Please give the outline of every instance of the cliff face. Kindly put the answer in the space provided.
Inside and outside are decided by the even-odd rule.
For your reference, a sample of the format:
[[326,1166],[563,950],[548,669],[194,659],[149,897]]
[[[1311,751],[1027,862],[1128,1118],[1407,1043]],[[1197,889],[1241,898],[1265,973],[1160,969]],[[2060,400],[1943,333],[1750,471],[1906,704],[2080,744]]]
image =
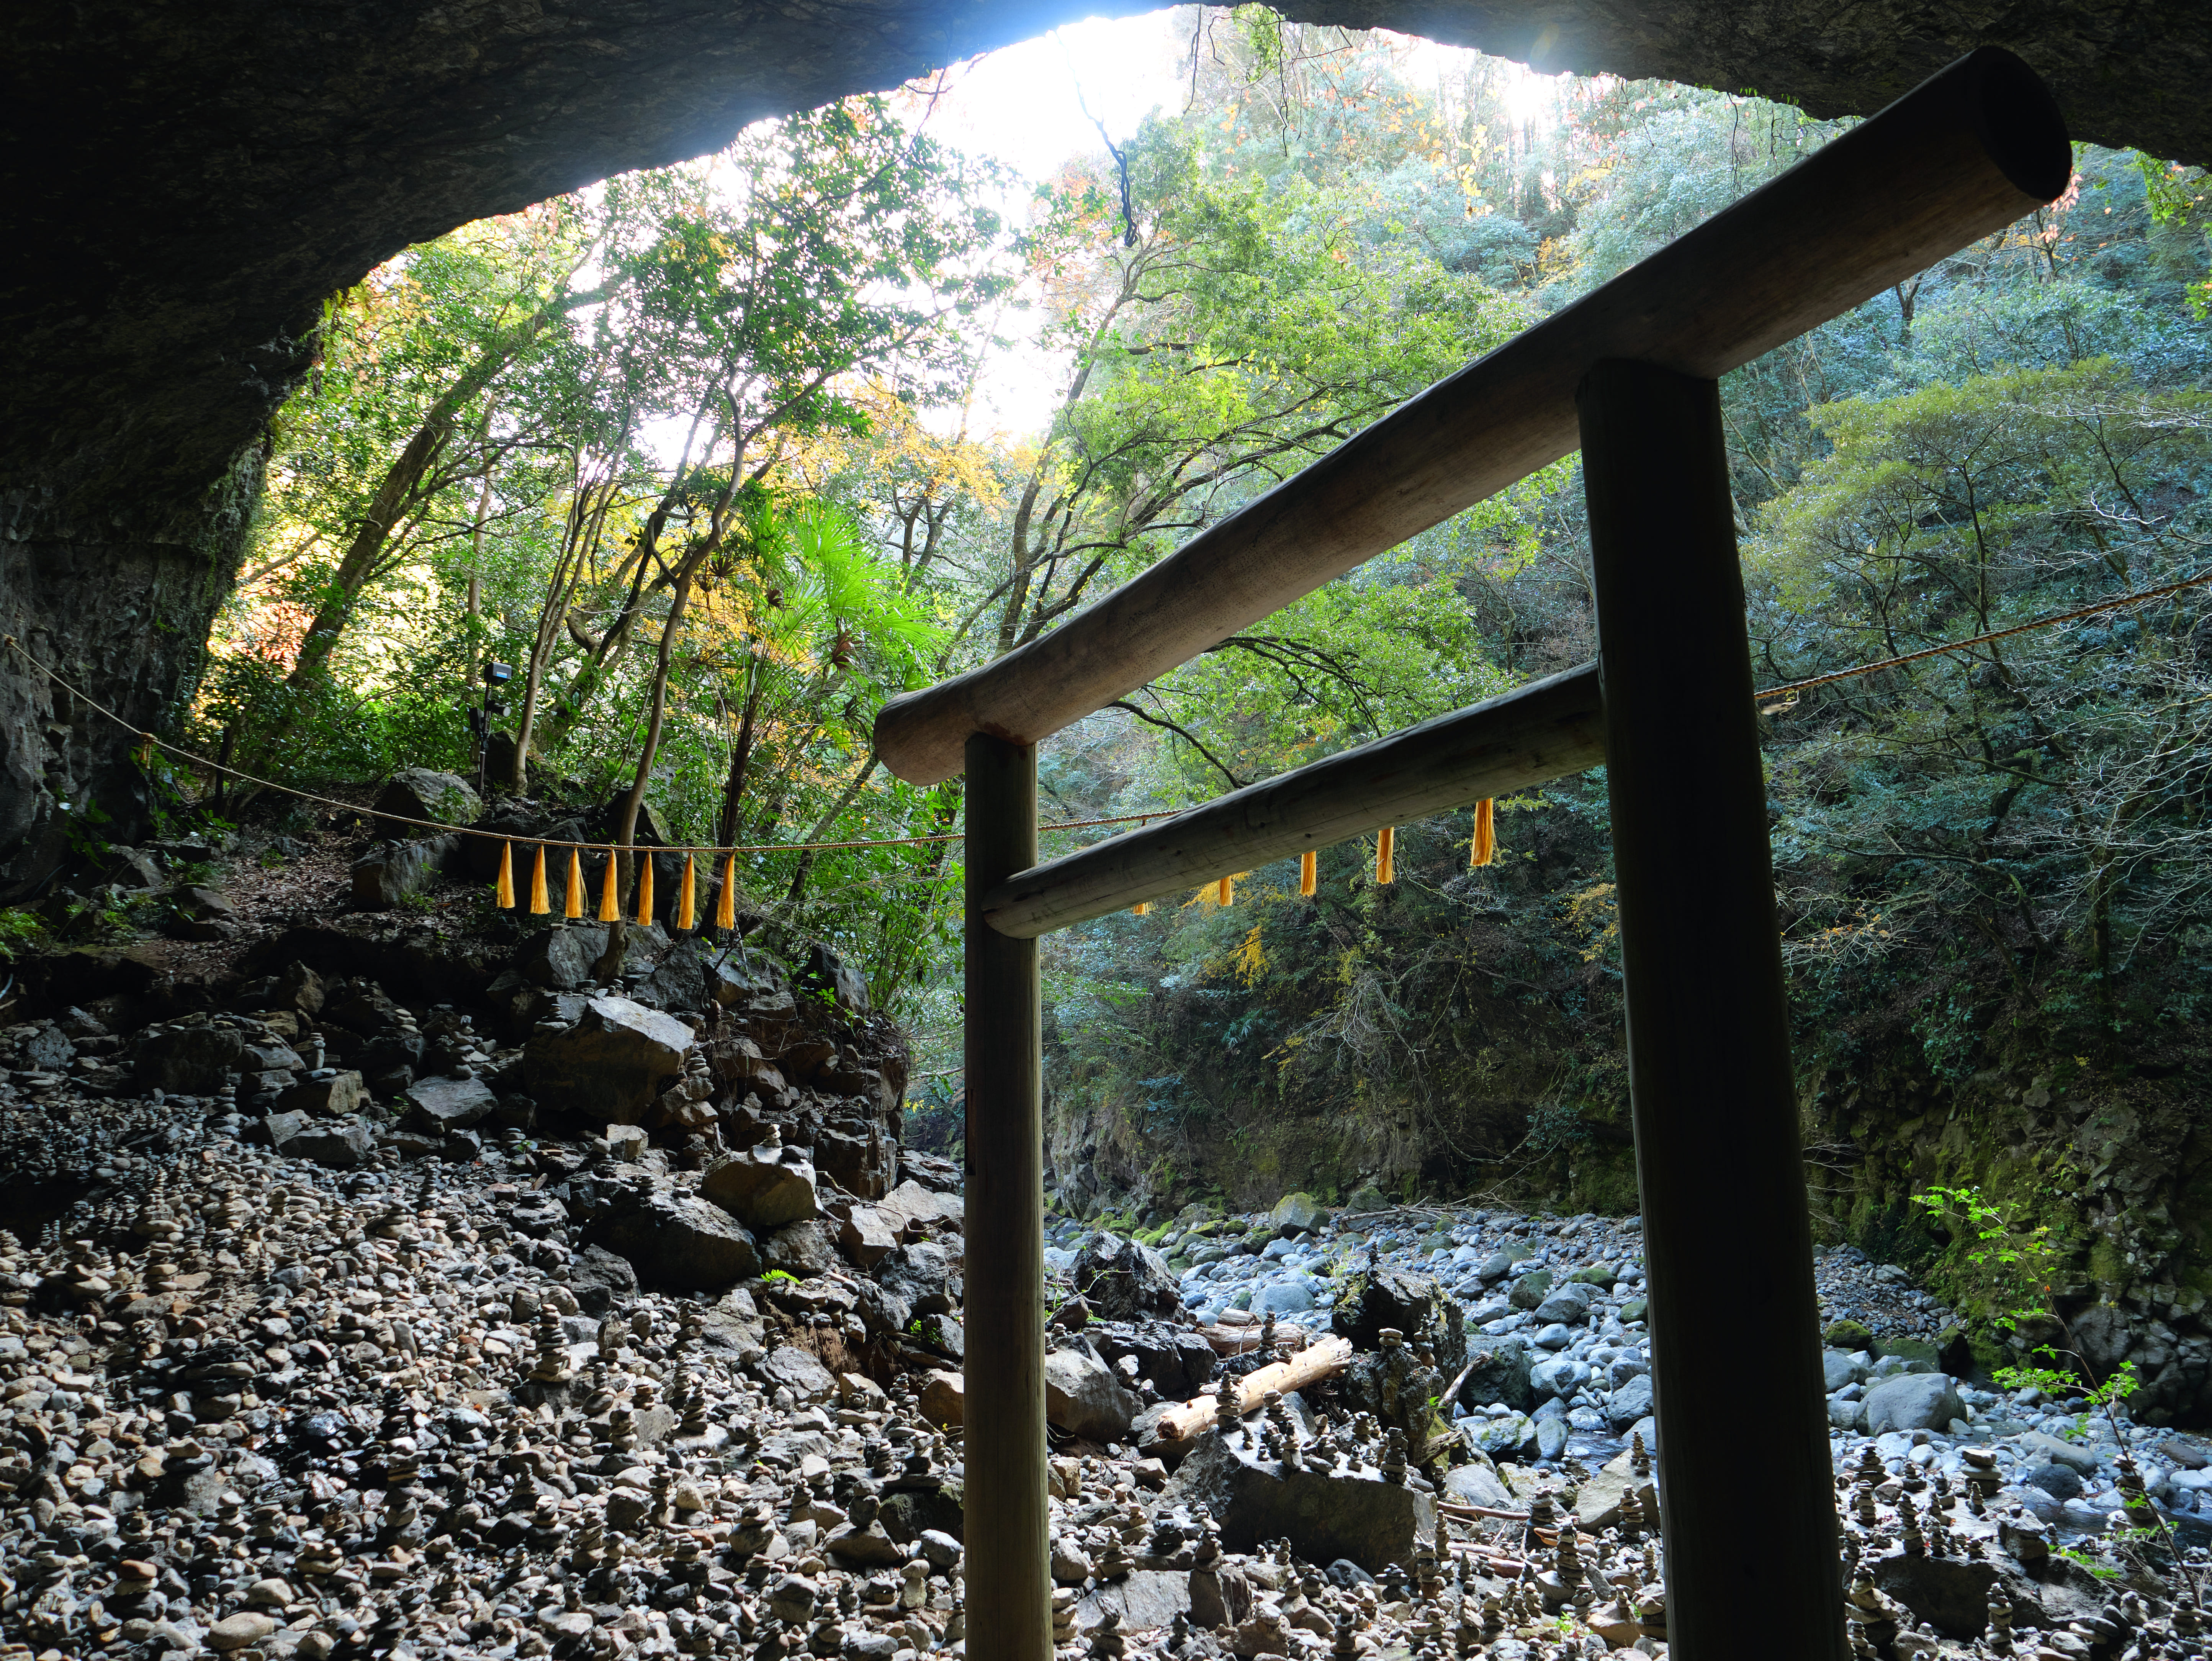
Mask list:
[[[1352,1204],[1489,1197],[1563,1214],[1636,1213],[1638,1182],[1626,1102],[1625,1043],[1614,984],[1545,934],[1542,881],[1533,867],[1509,919],[1478,921],[1456,937],[1416,927],[1370,946],[1394,1000],[1391,1043],[1322,1059],[1317,1037],[1291,1050],[1334,989],[1285,978],[1249,989],[1156,988],[1148,1010],[1120,1012],[1115,1042],[1140,1057],[1144,1079],[1048,1010],[1047,1130],[1049,1176],[1065,1207],[1084,1215],[1167,1216],[1196,1198],[1251,1210],[1296,1190]],[[2126,1052],[2075,1056],[2062,1035],[1995,1020],[1978,1070],[1964,1079],[1938,1074],[1911,1027],[1912,1009],[1875,1011],[1844,1032],[1800,985],[1796,1043],[1806,1180],[1816,1238],[1914,1269],[1975,1325],[1984,1365],[2014,1360],[1996,1319],[2039,1300],[2019,1283],[2005,1296],[1966,1259],[1976,1243],[1915,1198],[1938,1187],[1975,1189],[2015,1240],[2047,1242],[2051,1305],[2063,1322],[2026,1320],[2021,1335],[2076,1349],[2100,1377],[2132,1360],[2141,1383],[2132,1409],[2147,1423],[2212,1424],[2212,1126],[2200,1081],[2212,1075],[2212,1037],[2187,1024],[2139,1035]],[[1571,834],[1536,844],[1546,862],[1586,846]],[[1320,958],[1304,945],[1284,959],[1302,969]]]
[[[934,0],[842,0],[772,7],[753,0],[461,0],[394,4],[216,0],[185,9],[26,0],[0,23],[5,88],[0,201],[9,259],[0,281],[0,620],[99,700],[148,723],[184,688],[210,612],[234,570],[261,434],[309,362],[319,303],[408,244],[614,173],[705,152],[749,121],[900,81],[969,53],[1033,35],[1093,7]],[[2198,93],[2212,67],[2203,2],[2157,15],[2108,0],[2049,0],[2031,9],[1928,9],[1890,0],[1837,17],[1802,0],[1554,0],[1534,7],[1449,0],[1308,0],[1288,9],[1307,20],[1397,28],[1577,70],[1662,76],[1803,100],[1816,113],[1870,112],[1972,45],[2009,45],[2051,79],[2077,136],[2199,162],[2212,156],[2212,119]],[[54,705],[11,654],[0,680],[0,903],[21,898],[53,870],[58,803],[92,794],[124,840],[142,819],[127,733]]]
[[20,652],[0,648],[0,899],[27,898],[71,855],[70,830],[106,842],[134,842],[151,813],[145,775],[133,757],[137,733],[159,728],[194,679],[212,616],[233,583],[260,478],[261,453],[250,447],[191,499],[169,511],[100,512],[81,500],[72,510],[43,505],[25,491],[0,504],[0,634],[123,721],[119,723],[31,667]]

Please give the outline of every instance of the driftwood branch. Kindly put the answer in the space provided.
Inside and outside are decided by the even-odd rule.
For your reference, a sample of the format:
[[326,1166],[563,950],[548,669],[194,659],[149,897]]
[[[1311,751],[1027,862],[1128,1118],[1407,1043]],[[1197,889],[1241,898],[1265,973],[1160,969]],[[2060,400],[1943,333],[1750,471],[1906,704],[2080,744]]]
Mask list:
[[[1256,1411],[1270,1390],[1287,1394],[1337,1374],[1347,1367],[1353,1352],[1350,1340],[1334,1336],[1323,1339],[1286,1360],[1257,1369],[1237,1383],[1236,1395],[1239,1415]],[[1206,1395],[1176,1407],[1162,1415],[1158,1424],[1158,1439],[1164,1443],[1192,1441],[1213,1422],[1214,1398]]]

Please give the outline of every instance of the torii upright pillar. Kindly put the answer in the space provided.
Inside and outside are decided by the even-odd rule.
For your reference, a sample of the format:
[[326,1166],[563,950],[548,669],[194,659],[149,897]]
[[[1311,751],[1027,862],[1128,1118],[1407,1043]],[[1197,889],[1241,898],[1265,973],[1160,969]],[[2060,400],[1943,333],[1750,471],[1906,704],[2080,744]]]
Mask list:
[[[1717,384],[1646,363],[1608,359],[1590,370],[1577,396],[1592,547],[1633,1117],[1648,1268],[1669,1652],[1678,1661],[1846,1661],[1838,1538],[1788,1019],[1773,894],[1767,811]],[[1755,1357],[1760,1388],[1741,1387]]]
[[964,1082],[966,1086],[964,1438],[967,1655],[974,1661],[1049,1661],[1052,1652],[1043,1348],[1042,1045],[1037,942],[999,934],[986,921],[979,901],[997,883],[1037,863],[1036,747],[975,733],[966,741]]

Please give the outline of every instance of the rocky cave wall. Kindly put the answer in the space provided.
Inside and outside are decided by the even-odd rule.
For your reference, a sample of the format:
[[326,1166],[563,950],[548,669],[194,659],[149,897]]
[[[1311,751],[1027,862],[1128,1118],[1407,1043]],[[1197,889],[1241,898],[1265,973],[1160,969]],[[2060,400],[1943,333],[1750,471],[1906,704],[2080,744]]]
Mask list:
[[[396,5],[227,0],[185,9],[28,0],[1,21],[7,268],[1,275],[0,625],[136,727],[156,724],[189,682],[210,620],[236,572],[270,418],[309,365],[320,302],[408,244],[617,172],[705,152],[752,119],[899,82],[964,55],[1034,35],[1089,8],[907,0],[771,7],[752,0],[560,0],[525,7],[476,0]],[[1555,0],[1534,7],[1436,0],[1306,0],[1288,9],[1302,20],[1399,28],[1560,68],[1668,76],[1801,100],[1819,114],[1871,111],[1975,44],[2011,46],[2051,80],[2076,136],[2191,161],[2212,160],[2212,121],[2200,92],[2212,65],[2212,9],[2201,1],[2154,9],[2090,0],[1931,10],[1891,0],[1838,16],[1799,0]],[[127,840],[144,818],[128,730],[61,702],[11,654],[0,671],[0,904],[24,898],[68,851],[59,803],[95,800]]]

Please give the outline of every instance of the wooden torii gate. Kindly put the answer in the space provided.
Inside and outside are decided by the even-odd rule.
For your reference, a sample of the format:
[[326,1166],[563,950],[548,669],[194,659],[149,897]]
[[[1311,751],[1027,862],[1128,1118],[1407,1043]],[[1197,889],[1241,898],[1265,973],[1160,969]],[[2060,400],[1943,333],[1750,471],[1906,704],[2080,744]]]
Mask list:
[[[1838,1531],[1760,754],[1717,378],[2058,197],[2072,172],[2067,130],[2043,83],[2012,53],[1984,47],[1613,281],[1422,393],[1050,633],[1003,659],[886,705],[875,725],[878,752],[896,773],[921,785],[966,772],[966,1526],[968,1653],[977,1661],[1042,1661],[1051,1653],[1044,1391],[1039,934],[1311,848],[1606,763],[1614,843],[1634,1128],[1646,1246],[1670,1647],[1679,1661],[1844,1661]],[[1580,447],[1583,451],[1595,585],[1597,661],[1042,865],[1036,860],[1036,744],[1346,571]]]

